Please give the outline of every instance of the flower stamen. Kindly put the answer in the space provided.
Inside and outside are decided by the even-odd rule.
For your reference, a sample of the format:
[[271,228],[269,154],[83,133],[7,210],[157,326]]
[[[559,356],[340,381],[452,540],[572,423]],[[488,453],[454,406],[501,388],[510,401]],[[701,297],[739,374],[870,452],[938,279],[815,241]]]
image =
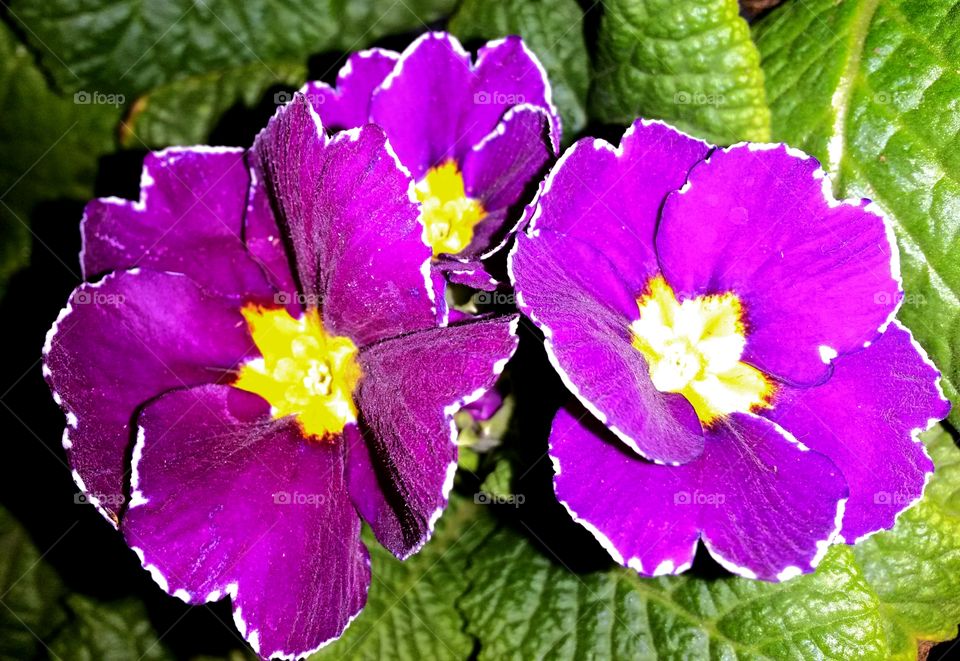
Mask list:
[[480,202],[466,195],[463,177],[455,161],[451,159],[430,169],[416,187],[417,196],[422,206],[422,220],[424,224],[428,241],[432,247],[434,258],[444,253],[456,254],[464,250],[473,240],[474,228],[485,217],[486,212]]
[[312,308],[296,319],[283,308],[264,308],[254,305],[246,305],[241,310],[252,337],[262,356],[242,365],[233,386],[259,395],[270,403],[273,418],[294,415],[307,437],[324,438],[341,433],[345,426],[357,420],[357,408],[352,396],[362,373],[356,360],[358,349],[349,338],[328,335],[323,327],[318,310]]
[[709,424],[730,413],[745,412],[768,407],[775,390],[774,384],[762,372],[740,360],[746,344],[742,306],[737,296],[731,292],[678,301],[671,287],[660,274],[649,281],[646,292],[637,299],[640,317],[630,325],[632,344],[646,359],[654,387],[661,392],[681,393],[690,401],[702,423]]

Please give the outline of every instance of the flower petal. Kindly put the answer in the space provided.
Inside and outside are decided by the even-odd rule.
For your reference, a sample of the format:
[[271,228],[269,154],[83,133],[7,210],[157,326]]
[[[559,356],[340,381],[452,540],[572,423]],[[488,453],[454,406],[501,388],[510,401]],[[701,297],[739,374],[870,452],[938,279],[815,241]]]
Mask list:
[[891,319],[901,298],[897,249],[886,221],[871,205],[836,203],[825,189],[826,178],[815,159],[780,145],[740,145],[714,152],[706,162],[693,169],[685,189],[667,198],[657,236],[657,250],[665,276],[679,296],[688,297],[731,291],[739,296],[746,311],[748,332],[744,361],[792,383],[809,385],[824,382],[831,357],[853,351],[874,340]]
[[[456,429],[452,417],[462,406],[479,398],[493,386],[516,347],[518,316],[481,320],[426,330],[385,341],[361,351],[360,362],[364,376],[357,391],[362,438],[353,439],[359,448],[350,455],[350,488],[356,506],[382,544],[401,559],[411,555],[426,542],[447,501],[456,468]],[[370,487],[379,483],[378,491]]]
[[516,225],[509,225],[505,222],[518,205],[528,199],[529,187],[541,179],[545,167],[554,155],[547,138],[550,127],[550,116],[537,106],[523,105],[509,109],[494,130],[471,149],[463,159],[463,172],[466,194],[471,198],[479,200],[488,214],[475,228],[472,242],[457,258],[486,257],[505,245],[516,229]]
[[266,276],[277,292],[278,302],[283,303],[283,298],[292,297],[299,290],[293,272],[293,261],[271,205],[270,195],[258,175],[256,165],[250,167],[251,178],[244,221],[244,241],[251,256],[259,263]]
[[343,443],[306,441],[293,419],[271,421],[268,404],[259,397],[227,386],[208,386],[169,393],[147,407],[138,419],[141,430],[133,460],[133,500],[121,526],[126,540],[161,588],[193,605],[232,596],[235,620],[242,635],[262,657],[300,658],[338,637],[364,605],[370,580],[369,557],[360,539],[360,521],[347,496]]
[[86,207],[81,227],[83,242],[81,262],[85,280],[112,271],[140,267],[183,273],[211,291],[231,295],[269,294],[269,288],[262,272],[248,256],[240,237],[249,178],[242,150],[233,148],[199,147],[178,147],[147,155],[144,160],[139,201],[105,198],[91,201]]
[[757,416],[736,414],[709,434],[701,458],[680,466],[663,466],[647,462],[619,447],[614,437],[577,406],[559,412],[551,434],[551,456],[554,462],[556,494],[578,522],[588,528],[618,562],[648,576],[683,572],[692,564],[698,534],[713,557],[730,571],[752,578],[780,580],[813,570],[838,532],[847,490],[841,473],[825,456],[805,449],[775,424]]
[[508,108],[513,105],[527,104],[542,108],[548,112],[551,126],[550,137],[554,152],[559,149],[561,126],[558,112],[552,101],[552,92],[546,72],[536,56],[518,36],[509,36],[489,42],[479,49],[475,65],[476,77],[473,87],[473,104],[470,112],[464,122],[467,144],[475,144],[489,132]]
[[321,307],[326,328],[335,335],[346,335],[360,346],[434,324],[436,312],[430,273],[431,249],[423,241],[413,182],[394,156],[382,130],[372,125],[339,133],[329,140],[306,97],[297,94],[289,104],[280,109],[256,140],[254,161],[260,181],[264,182],[282,216],[281,224],[296,257],[296,270],[302,293],[307,296],[307,303]]
[[558,499],[576,521],[588,529],[618,563],[632,568],[645,575],[658,575],[684,572],[692,564],[699,536],[698,509],[680,500],[677,496],[695,490],[699,472],[700,460],[677,466],[662,466],[645,461],[628,449],[582,406],[574,404],[557,412],[550,436],[550,455],[554,468],[554,489]]
[[207,294],[185,276],[149,271],[115,272],[96,284],[83,284],[74,291],[69,302],[49,332],[44,349],[44,376],[68,419],[63,442],[78,485],[114,524],[123,499],[126,458],[131,444],[131,425],[137,409],[148,400],[170,389],[218,381],[227,377],[240,360],[257,353],[235,301]]
[[703,442],[699,421],[691,405],[680,395],[659,393],[653,388],[643,356],[631,346],[629,324],[638,317],[637,299],[658,268],[652,243],[658,212],[665,194],[681,186],[690,167],[707,153],[708,146],[659,123],[639,121],[625,134],[620,147],[615,149],[604,141],[582,140],[564,154],[542,186],[525,231],[518,235],[509,265],[519,307],[543,330],[550,358],[573,393],[626,443],[648,458],[669,462],[689,461],[699,455]]
[[337,130],[358,127],[368,123],[370,114],[370,105],[373,92],[383,81],[394,67],[400,56],[397,52],[378,48],[352,53],[338,73],[335,89],[320,81],[311,82],[306,85],[304,92],[328,129]]
[[[399,158],[417,180],[423,177],[429,168],[455,156],[461,137],[461,120],[472,99],[471,63],[470,56],[456,39],[447,33],[436,33],[423,34],[405,50],[393,71],[374,94],[371,104],[371,120],[386,131]],[[466,144],[462,149],[467,149],[472,145]]]
[[702,538],[711,555],[727,569],[742,576],[780,581],[815,569],[840,530],[848,490],[843,474],[828,458],[801,445],[787,432],[764,418],[750,414],[735,413],[710,432],[701,461],[700,493],[708,500],[711,495],[724,497],[722,506],[701,505],[700,512]]
[[443,274],[452,283],[459,284],[485,292],[493,292],[500,284],[486,269],[483,263],[477,260],[467,262],[448,258],[441,256],[434,262],[434,269]]
[[869,348],[837,359],[830,379],[824,385],[803,389],[784,386],[776,401],[776,406],[765,415],[791,432],[800,442],[829,457],[842,471],[851,489],[840,535],[851,544],[874,531],[891,528],[898,514],[918,501],[934,467],[917,435],[948,414],[950,405],[938,385],[939,374],[905,328],[895,321]]
[[[447,33],[434,32],[422,35],[406,49],[392,72],[375,92],[371,106],[371,121],[383,127],[401,160],[418,180],[432,167],[452,158],[460,162],[469,150],[493,130],[509,107],[525,103],[545,108],[554,119],[557,115],[551,104],[549,88],[541,65],[516,36],[489,44],[481,49],[475,66],[458,40]],[[559,141],[558,130],[553,135]]]

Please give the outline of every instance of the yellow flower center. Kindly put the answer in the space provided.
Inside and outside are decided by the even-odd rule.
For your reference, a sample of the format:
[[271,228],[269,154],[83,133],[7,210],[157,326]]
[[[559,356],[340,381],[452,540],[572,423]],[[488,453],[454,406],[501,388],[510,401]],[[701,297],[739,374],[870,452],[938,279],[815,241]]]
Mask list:
[[690,401],[702,423],[707,425],[730,413],[751,411],[769,406],[775,387],[761,371],[740,361],[746,342],[741,303],[734,293],[713,295],[678,301],[672,289],[661,275],[652,278],[646,292],[637,299],[640,317],[629,326],[633,337],[632,344],[646,359],[653,384],[658,391],[682,394]]
[[348,423],[356,422],[358,412],[352,396],[362,373],[356,360],[358,349],[349,338],[327,335],[317,309],[308,310],[299,318],[292,317],[284,308],[269,309],[247,304],[241,311],[252,337],[262,356],[241,366],[238,379],[232,384],[236,387],[259,395],[270,403],[273,418],[294,415],[308,437],[324,438],[340,433]]
[[428,240],[433,250],[434,258],[443,253],[457,254],[466,248],[472,241],[475,227],[484,217],[486,213],[480,202],[466,195],[463,177],[455,161],[451,159],[438,166],[431,168],[416,186],[417,196],[422,206],[422,217]]

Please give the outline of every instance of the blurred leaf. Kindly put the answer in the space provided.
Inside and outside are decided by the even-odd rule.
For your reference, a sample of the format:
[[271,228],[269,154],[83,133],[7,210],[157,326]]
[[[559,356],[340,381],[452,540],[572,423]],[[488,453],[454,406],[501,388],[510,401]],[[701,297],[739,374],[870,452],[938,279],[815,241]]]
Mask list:
[[58,603],[64,589],[58,575],[43,559],[27,533],[5,508],[0,507],[0,658],[27,659],[36,656],[43,648],[42,641],[64,621],[66,615]]
[[670,0],[605,0],[597,47],[597,56],[590,102],[591,115],[602,122],[629,124],[637,117],[663,119],[692,134],[720,144],[727,144],[743,140],[763,141],[769,139],[770,115],[765,99],[760,59],[746,23],[739,15],[737,0],[697,0],[685,2]]
[[166,661],[174,658],[161,643],[155,630],[148,619],[143,603],[132,599],[108,603],[100,603],[74,593],[65,600],[74,617],[50,643],[51,656],[72,661],[127,661],[135,659],[142,661]]
[[123,127],[121,138],[124,146],[135,148],[200,144],[204,142],[225,111],[238,104],[250,107],[255,106],[269,87],[280,84],[299,88],[306,80],[306,64],[274,64],[269,71],[257,63],[180,79],[156,88],[137,99]]
[[583,34],[583,14],[576,0],[500,0],[494,3],[487,0],[463,0],[449,25],[450,31],[464,41],[478,39],[490,40],[509,35],[520,35],[541,61],[548,73],[556,104],[561,115],[565,145],[586,125],[586,100],[589,81],[589,61]]
[[[946,396],[957,402],[960,379],[960,218],[960,62],[960,3],[953,1],[808,0],[783,4],[758,23],[754,30],[763,61],[773,116],[773,136],[817,156],[831,175],[839,197],[870,197],[891,216],[899,243],[906,299],[899,315],[943,371]],[[950,420],[960,423],[960,407],[955,407]]]
[[473,647],[473,640],[463,631],[464,623],[455,603],[466,588],[465,568],[475,549],[490,532],[494,520],[481,508],[455,496],[439,521],[432,539],[418,554],[403,562],[397,560],[367,533],[366,540],[371,554],[373,578],[366,607],[341,638],[310,658],[316,661],[323,659],[372,659],[388,658],[414,661],[451,659],[460,660],[468,658]]
[[147,0],[17,0],[10,3],[12,17],[20,22],[47,70],[63,89],[121,93],[131,95],[147,92],[177,79],[231,69],[243,64],[258,64],[276,80],[284,78],[273,62],[303,62],[309,54],[330,50],[355,50],[383,36],[409,30],[422,31],[425,25],[450,12],[456,0],[288,0],[279,3],[266,0],[168,0],[160,3]]
[[30,216],[38,202],[62,197],[83,199],[91,196],[99,156],[111,149],[113,144],[112,127],[120,115],[118,107],[101,104],[77,104],[54,94],[33,62],[33,57],[4,24],[0,26],[0,134],[0,279],[0,296],[4,290],[9,276],[28,262],[30,249]]
[[513,495],[512,485],[514,474],[513,466],[508,457],[499,457],[490,473],[485,478],[481,485],[481,491],[485,492],[499,499],[506,499]]

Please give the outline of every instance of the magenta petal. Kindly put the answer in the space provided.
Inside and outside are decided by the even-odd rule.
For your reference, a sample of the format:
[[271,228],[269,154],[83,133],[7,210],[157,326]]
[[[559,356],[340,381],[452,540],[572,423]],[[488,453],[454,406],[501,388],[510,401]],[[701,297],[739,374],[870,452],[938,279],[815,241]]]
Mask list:
[[815,568],[839,533],[848,489],[843,474],[826,456],[808,449],[781,428],[765,419],[751,414],[735,413],[709,433],[701,463],[700,492],[708,501],[711,494],[724,497],[723,505],[714,507],[709,502],[699,506],[703,541],[713,557],[729,570],[741,575],[769,580],[783,580]]
[[[618,148],[602,140],[586,139],[579,141],[564,153],[545,180],[528,214],[529,222],[523,234],[518,236],[513,263],[518,288],[532,290],[524,298],[540,295],[539,287],[550,287],[548,270],[561,266],[587,290],[591,298],[603,298],[630,322],[637,317],[636,296],[644,291],[651,277],[659,271],[654,244],[654,236],[661,206],[667,194],[683,185],[690,168],[707,154],[710,145],[684,135],[661,123],[638,120],[626,131]],[[593,263],[581,264],[569,257],[570,251],[584,255],[596,254],[609,264],[611,273],[619,274],[620,284],[611,288],[603,279],[592,277]],[[526,265],[540,272],[539,276],[521,272]]]
[[[445,33],[425,33],[406,49],[394,70],[374,94],[371,105],[371,121],[385,129],[402,163],[411,170],[414,178],[419,180],[429,168],[455,156],[458,148],[467,150],[472,143],[461,144],[462,129],[461,120],[471,102],[472,86],[471,57],[455,38]],[[484,133],[492,128],[494,121]]]
[[336,335],[348,335],[360,346],[435,324],[436,311],[430,273],[431,249],[424,243],[412,180],[393,155],[382,130],[373,124],[327,137],[314,110],[304,96],[297,94],[289,104],[280,109],[256,139],[254,164],[280,212],[284,229],[295,254],[297,278],[308,305],[320,305],[326,329]]
[[795,435],[799,441],[830,458],[842,471],[851,489],[841,533],[846,541],[852,543],[875,531],[892,527],[898,514],[919,500],[926,482],[934,467],[917,435],[948,414],[950,405],[938,385],[939,372],[927,359],[906,329],[895,321],[869,348],[837,359],[830,379],[823,385],[805,389],[783,387],[773,410],[766,415]]
[[476,76],[473,86],[473,104],[464,122],[467,144],[474,144],[493,128],[502,115],[511,105],[528,104],[547,111],[551,126],[550,139],[554,151],[559,149],[561,126],[558,112],[552,102],[551,89],[545,70],[539,60],[518,36],[509,36],[490,42],[479,49],[475,66]]
[[383,127],[401,160],[418,180],[432,167],[448,159],[461,162],[469,150],[492,131],[510,107],[526,104],[544,109],[555,127],[551,134],[554,152],[559,144],[559,119],[550,99],[550,89],[541,65],[517,36],[487,44],[481,49],[475,64],[456,38],[446,33],[425,33],[406,49],[392,72],[375,92],[371,105],[371,121]]
[[250,167],[251,179],[244,221],[244,241],[250,254],[260,265],[267,278],[277,292],[278,299],[292,297],[298,289],[292,269],[292,259],[272,208],[269,194],[263,183],[257,176],[256,166]]
[[146,271],[108,274],[100,283],[80,285],[46,337],[43,371],[55,399],[68,417],[63,442],[78,485],[114,524],[123,501],[125,468],[131,440],[131,425],[138,407],[169,389],[214,382],[226,378],[240,361],[256,352],[236,302],[205,293],[186,276]]
[[901,297],[898,256],[887,221],[871,206],[836,202],[824,191],[825,175],[816,160],[782,146],[742,145],[714,152],[707,161],[691,171],[688,185],[665,202],[656,244],[664,275],[679,296],[690,297],[733,290],[744,304],[749,331],[743,360],[790,382],[807,385],[819,383],[827,377],[830,357],[852,351],[873,340],[891,319]]
[[125,538],[161,588],[193,605],[232,596],[235,621],[242,635],[262,658],[305,656],[339,636],[365,604],[370,578],[369,557],[360,539],[360,520],[347,495],[343,440],[316,442],[305,440],[293,420],[271,421],[268,404],[257,396],[225,386],[207,386],[166,395],[147,407],[138,419],[141,429],[133,460],[133,498],[122,525]]
[[699,421],[690,403],[680,395],[659,393],[653,388],[643,356],[632,347],[629,325],[639,315],[636,300],[658,268],[652,242],[660,206],[667,193],[681,186],[690,167],[707,153],[708,146],[659,123],[635,122],[617,149],[602,141],[582,140],[565,153],[543,184],[525,231],[518,235],[510,265],[519,307],[544,331],[546,348],[570,390],[623,440],[646,457],[665,462],[685,462],[699,455],[703,442]]
[[481,397],[475,401],[463,407],[463,410],[469,412],[472,418],[477,421],[485,421],[490,419],[502,406],[504,402],[504,397],[496,388],[492,388]]
[[[421,331],[379,343],[361,351],[360,361],[364,376],[357,392],[362,439],[353,439],[362,447],[350,456],[350,487],[353,500],[364,519],[369,522],[379,542],[401,559],[417,551],[432,533],[433,525],[445,507],[456,468],[457,453],[454,413],[492,388],[516,347],[517,316],[475,321]],[[375,481],[383,493],[369,492]]]
[[178,147],[147,155],[144,160],[139,202],[110,198],[92,200],[86,207],[82,224],[83,247],[81,265],[86,279],[111,271],[140,267],[183,273],[213,292],[240,296],[269,295],[270,291],[262,272],[248,256],[240,237],[249,178],[242,150],[232,148]]
[[[462,285],[486,292],[492,292],[501,284],[490,275],[481,260],[463,261],[441,257],[434,262],[434,269],[444,274],[450,282]],[[510,302],[504,294],[503,303]],[[489,302],[494,302],[491,294]]]
[[335,130],[354,128],[368,123],[369,119],[372,94],[394,67],[400,56],[397,52],[377,48],[352,53],[338,73],[335,89],[322,82],[311,82],[306,85],[303,91],[321,118],[325,127]]
[[678,467],[652,464],[618,447],[616,439],[578,406],[558,413],[551,436],[551,456],[554,462],[556,494],[575,518],[595,535],[616,561],[647,575],[681,573],[691,564],[698,535],[718,563],[740,575],[768,580],[783,580],[814,569],[839,530],[847,490],[842,474],[826,457],[802,447],[779,427],[758,416],[735,414],[708,435],[702,457]]
[[547,164],[554,156],[549,140],[550,116],[542,108],[525,105],[511,108],[492,132],[478,143],[464,156],[462,166],[465,186],[467,195],[480,201],[488,215],[476,226],[473,241],[458,257],[487,256],[505,245],[516,229],[515,224],[505,224],[511,213],[523,201],[530,185],[539,180]]
[[591,532],[618,563],[650,576],[683,572],[692,564],[699,536],[698,509],[678,502],[674,495],[696,488],[701,463],[700,459],[678,466],[663,466],[644,461],[626,447],[581,406],[574,405],[557,413],[550,436],[550,455],[555,470],[554,487],[557,497],[576,520]]

